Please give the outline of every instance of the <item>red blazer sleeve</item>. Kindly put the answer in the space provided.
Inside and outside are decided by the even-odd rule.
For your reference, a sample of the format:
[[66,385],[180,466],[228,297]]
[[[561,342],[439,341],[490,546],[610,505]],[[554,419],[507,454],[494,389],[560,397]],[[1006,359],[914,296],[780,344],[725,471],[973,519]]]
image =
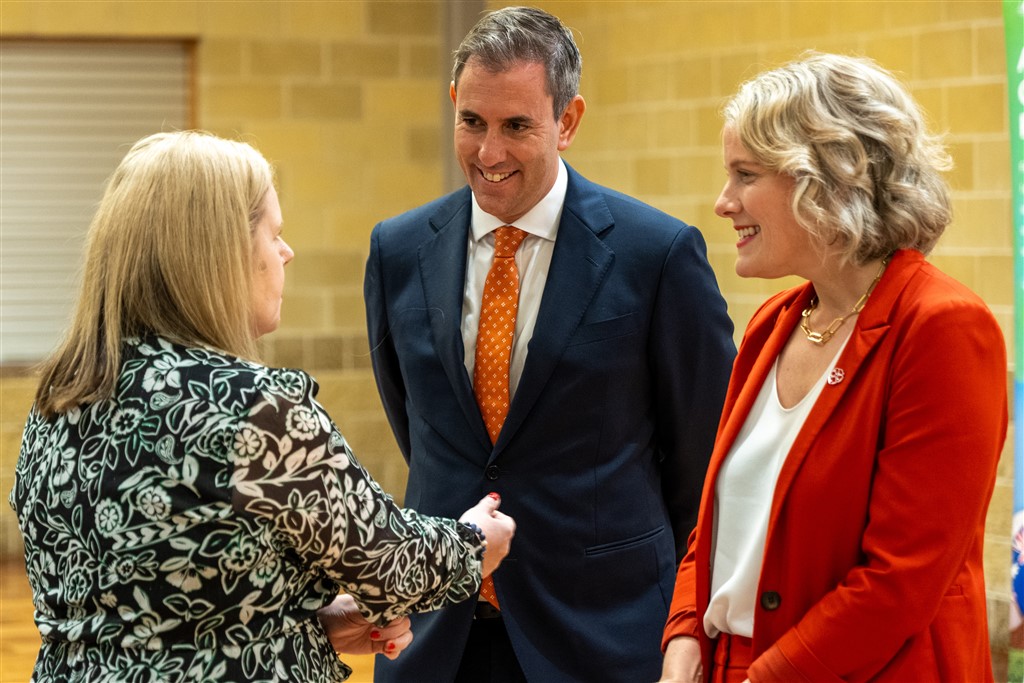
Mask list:
[[701,625],[697,612],[695,597],[696,593],[694,540],[697,533],[695,529],[690,535],[688,545],[688,551],[679,566],[668,620],[666,624],[661,647],[663,652],[672,639],[679,636],[687,636],[698,638]]

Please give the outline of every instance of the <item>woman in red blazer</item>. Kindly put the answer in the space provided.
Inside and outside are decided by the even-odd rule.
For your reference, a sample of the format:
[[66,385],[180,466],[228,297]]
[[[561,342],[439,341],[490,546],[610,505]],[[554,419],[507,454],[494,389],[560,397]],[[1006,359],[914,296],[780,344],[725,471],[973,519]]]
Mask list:
[[728,180],[716,204],[716,213],[731,220],[738,235],[736,272],[745,277],[799,276],[809,282],[770,298],[751,319],[736,360],[695,529],[679,571],[671,613],[665,632],[663,681],[990,681],[992,676],[986,619],[982,551],[985,518],[1007,425],[1006,356],[1001,330],[982,300],[924,260],[950,220],[948,190],[939,173],[949,166],[943,147],[925,132],[918,107],[895,78],[868,60],[813,54],[747,82],[726,107],[723,146]]

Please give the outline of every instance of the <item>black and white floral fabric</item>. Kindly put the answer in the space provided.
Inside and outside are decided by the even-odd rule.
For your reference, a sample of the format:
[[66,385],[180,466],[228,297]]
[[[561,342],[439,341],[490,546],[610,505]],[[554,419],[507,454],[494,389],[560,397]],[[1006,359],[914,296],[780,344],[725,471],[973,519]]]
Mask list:
[[380,624],[413,611],[427,611],[474,596],[480,582],[479,544],[474,534],[453,521],[426,517],[396,506],[355,459],[338,429],[316,400],[317,385],[305,372],[269,368],[200,348],[185,347],[155,337],[128,341],[115,397],[47,420],[33,410],[27,421],[10,502],[18,516],[42,644],[32,680],[134,683],[173,681],[261,682],[266,681],[342,681],[351,673],[334,652],[314,613],[343,590],[353,595],[367,618]]

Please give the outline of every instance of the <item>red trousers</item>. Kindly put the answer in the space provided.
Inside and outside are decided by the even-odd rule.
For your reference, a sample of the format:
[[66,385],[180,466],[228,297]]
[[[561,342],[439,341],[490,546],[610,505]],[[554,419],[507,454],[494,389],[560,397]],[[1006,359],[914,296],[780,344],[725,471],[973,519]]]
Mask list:
[[711,683],[743,683],[747,678],[747,671],[752,661],[752,639],[723,633],[718,636],[714,657],[714,663],[710,678]]

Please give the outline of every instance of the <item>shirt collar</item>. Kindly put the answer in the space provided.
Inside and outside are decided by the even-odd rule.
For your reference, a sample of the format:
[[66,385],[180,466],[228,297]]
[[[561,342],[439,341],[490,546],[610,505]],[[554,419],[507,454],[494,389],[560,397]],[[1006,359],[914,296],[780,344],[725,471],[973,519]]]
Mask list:
[[[516,227],[530,234],[552,241],[556,236],[567,189],[567,172],[564,162],[558,158],[558,171],[555,182],[545,197],[514,223]],[[473,240],[478,241],[497,228],[506,225],[502,220],[483,211],[473,195],[472,200],[472,220],[471,227]]]

